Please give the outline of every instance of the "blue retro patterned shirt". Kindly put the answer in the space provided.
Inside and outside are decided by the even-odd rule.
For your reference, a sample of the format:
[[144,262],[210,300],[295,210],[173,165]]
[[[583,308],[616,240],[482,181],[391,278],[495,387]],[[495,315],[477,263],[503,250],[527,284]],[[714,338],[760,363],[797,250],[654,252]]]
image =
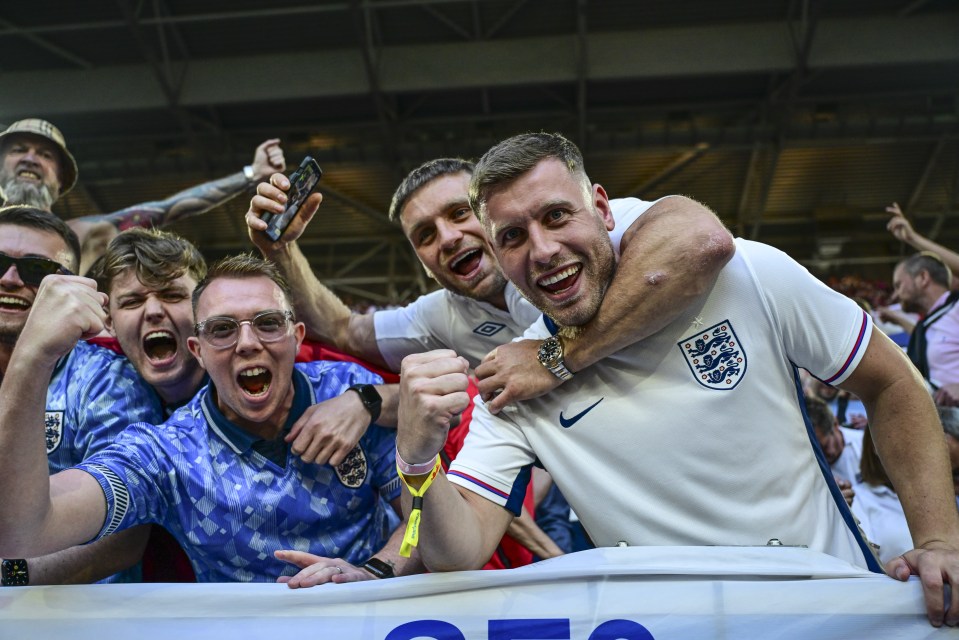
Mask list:
[[45,431],[49,470],[51,474],[76,465],[92,454],[112,443],[119,433],[133,422],[160,422],[164,415],[160,398],[155,392],[138,374],[130,361],[110,350],[80,340],[71,352],[57,363],[47,391],[45,419]]
[[[130,426],[115,443],[77,466],[98,480],[107,500],[105,523],[97,538],[141,523],[160,523],[176,538],[189,557],[199,582],[255,581],[270,582],[282,575],[294,575],[299,569],[275,559],[272,553],[279,549],[296,549],[360,564],[383,547],[400,520],[388,502],[399,497],[400,487],[395,466],[395,431],[372,425],[343,463],[336,467],[304,463],[285,446],[285,467],[275,463],[256,450],[262,442],[228,421],[218,409],[209,385],[161,425],[139,424]],[[288,430],[310,405],[339,395],[354,383],[380,384],[380,377],[355,364],[336,362],[295,364],[293,406],[286,426]]]

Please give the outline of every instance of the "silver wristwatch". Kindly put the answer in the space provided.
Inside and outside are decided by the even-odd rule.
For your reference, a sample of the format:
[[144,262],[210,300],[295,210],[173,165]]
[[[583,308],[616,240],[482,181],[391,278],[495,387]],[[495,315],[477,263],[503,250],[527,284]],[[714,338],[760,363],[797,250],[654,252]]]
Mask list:
[[564,360],[564,346],[562,340],[559,336],[551,336],[543,341],[538,351],[537,355],[539,362],[561,380],[566,381],[572,379],[573,374],[566,366]]

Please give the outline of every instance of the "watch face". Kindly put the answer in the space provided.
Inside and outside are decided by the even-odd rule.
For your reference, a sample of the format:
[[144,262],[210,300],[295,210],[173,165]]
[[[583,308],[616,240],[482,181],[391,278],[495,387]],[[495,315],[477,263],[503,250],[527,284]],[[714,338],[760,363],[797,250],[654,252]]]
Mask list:
[[549,367],[555,366],[562,357],[563,353],[562,345],[558,338],[552,336],[544,341],[541,346],[538,353],[538,358],[542,365]]
[[2,586],[24,586],[28,584],[29,578],[27,563],[25,559],[9,559],[2,562]]
[[373,405],[379,405],[381,402],[381,398],[379,394],[372,385],[358,385],[354,387],[359,394],[364,404],[368,406]]

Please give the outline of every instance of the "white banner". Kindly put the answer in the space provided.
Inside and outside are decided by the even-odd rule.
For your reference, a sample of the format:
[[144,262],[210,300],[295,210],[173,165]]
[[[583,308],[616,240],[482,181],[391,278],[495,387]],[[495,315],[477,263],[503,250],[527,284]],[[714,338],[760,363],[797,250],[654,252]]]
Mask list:
[[809,640],[956,637],[956,629],[933,629],[926,620],[920,584],[915,578],[906,583],[863,571],[844,562],[806,549],[786,547],[638,547],[596,549],[514,570],[435,574],[297,590],[274,584],[146,584],[0,588],[0,638],[41,638],[109,640],[288,638],[292,632],[311,639],[434,640],[655,640],[790,638]]

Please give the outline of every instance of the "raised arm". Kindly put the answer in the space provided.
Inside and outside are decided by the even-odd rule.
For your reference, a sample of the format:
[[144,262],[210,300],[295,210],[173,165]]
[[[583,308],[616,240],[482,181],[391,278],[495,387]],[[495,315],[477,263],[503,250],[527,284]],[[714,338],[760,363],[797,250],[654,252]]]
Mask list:
[[[712,211],[690,198],[675,196],[662,199],[652,206],[625,231],[620,245],[621,255],[614,278],[598,312],[573,339],[565,339],[564,358],[566,366],[575,373],[616,352],[655,333],[670,323],[694,300],[712,287],[720,271],[736,251],[732,237]],[[480,383],[480,391],[494,414],[509,403],[540,396],[558,386],[562,381],[538,363],[536,353],[542,341],[516,342],[498,347],[476,370]],[[492,400],[493,394],[501,389],[501,393]]]
[[251,166],[252,174],[244,170],[217,180],[204,183],[181,191],[163,200],[140,203],[112,213],[82,218],[92,221],[108,220],[119,230],[135,227],[155,227],[166,226],[184,218],[204,213],[236,196],[255,183],[266,178],[274,172],[285,170],[285,161],[279,139],[271,139],[262,143],[256,148]]
[[308,337],[329,344],[342,351],[389,370],[377,346],[372,314],[353,313],[336,295],[316,278],[305,256],[296,243],[322,202],[322,195],[316,192],[308,198],[279,241],[274,242],[263,233],[267,226],[260,217],[265,213],[281,213],[285,208],[289,179],[278,172],[267,182],[260,183],[246,215],[246,219],[251,240],[264,256],[278,265],[291,286],[294,296],[294,308],[298,318],[306,325]]
[[900,349],[879,330],[874,328],[867,350],[855,372],[839,387],[849,390],[861,399],[867,410],[869,424],[878,452],[898,495],[907,519],[915,548],[886,564],[887,573],[903,581],[912,573],[921,577],[928,616],[934,627],[944,622],[944,583],[952,584],[951,605],[945,623],[955,625],[959,619],[959,517],[957,513],[950,462],[936,410],[915,369]]
[[105,252],[106,247],[119,231],[134,227],[162,227],[188,217],[204,213],[226,202],[275,171],[282,171],[285,167],[285,161],[278,139],[270,139],[260,144],[255,150],[253,162],[248,168],[220,179],[204,183],[181,191],[163,200],[136,204],[112,213],[87,216],[71,219],[68,223],[77,234],[81,243],[82,255],[79,274],[85,274],[94,261]]
[[89,541],[98,533],[104,521],[106,509],[103,491],[93,477],[79,470],[69,470],[49,477],[43,430],[37,427],[43,423],[47,387],[58,358],[71,350],[79,339],[95,336],[104,328],[106,296],[97,292],[94,280],[73,276],[52,275],[45,278],[39,288],[31,313],[14,349],[0,389],[0,495],[6,496],[0,502],[0,557],[13,558],[44,555]]
[[[421,520],[418,526],[420,557],[430,571],[479,569],[490,558],[512,519],[512,514],[505,509],[471,492],[454,486],[440,469],[424,494]],[[467,374],[468,362],[450,350],[439,350],[407,356],[403,361],[401,376],[397,456],[410,464],[426,463],[435,459],[445,442],[451,420],[466,408],[469,402]],[[407,482],[419,491],[429,475],[404,475]],[[404,483],[403,512],[411,518],[412,496],[408,487]]]
[[916,232],[896,202],[886,208],[886,212],[891,213],[892,216],[887,224],[887,230],[899,240],[908,244],[919,251],[927,251],[937,254],[947,265],[954,274],[959,274],[959,254],[956,253]]

